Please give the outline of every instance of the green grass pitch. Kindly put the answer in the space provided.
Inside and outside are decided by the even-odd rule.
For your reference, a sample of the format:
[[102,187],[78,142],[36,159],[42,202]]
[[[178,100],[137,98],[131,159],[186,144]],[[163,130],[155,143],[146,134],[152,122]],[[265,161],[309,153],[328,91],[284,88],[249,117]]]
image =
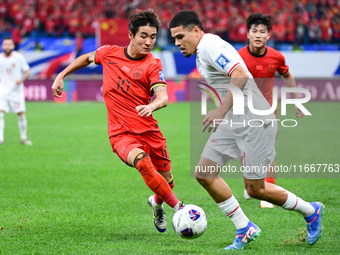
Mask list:
[[[223,248],[233,242],[235,231],[233,224],[220,210],[207,193],[190,175],[190,105],[186,103],[171,104],[166,108],[155,113],[167,142],[175,180],[175,194],[186,203],[197,204],[205,210],[208,218],[208,228],[200,238],[193,240],[185,240],[178,237],[172,229],[171,219],[174,212],[169,207],[165,206],[166,215],[168,220],[168,230],[162,234],[154,228],[152,211],[147,204],[147,198],[151,193],[136,170],[123,164],[112,151],[107,134],[106,108],[103,103],[86,102],[69,104],[39,103],[28,102],[27,106],[28,130],[29,138],[34,142],[34,146],[28,147],[20,144],[16,117],[13,113],[5,115],[6,126],[5,135],[5,144],[0,147],[0,254],[204,254],[226,254]],[[338,254],[340,249],[339,239],[340,233],[340,192],[339,179],[335,178],[280,178],[276,182],[308,201],[322,201],[326,206],[323,219],[324,231],[318,243],[311,247],[306,242],[306,228],[303,218],[295,212],[285,211],[278,207],[271,209],[261,209],[257,200],[243,200],[243,178],[234,178],[226,179],[247,216],[263,230],[261,236],[243,250],[241,254]],[[277,144],[277,164],[294,163],[298,164],[313,163],[340,163],[339,119],[340,103],[309,103],[307,108],[312,112],[313,116],[299,120],[299,125],[296,129],[280,128]]]

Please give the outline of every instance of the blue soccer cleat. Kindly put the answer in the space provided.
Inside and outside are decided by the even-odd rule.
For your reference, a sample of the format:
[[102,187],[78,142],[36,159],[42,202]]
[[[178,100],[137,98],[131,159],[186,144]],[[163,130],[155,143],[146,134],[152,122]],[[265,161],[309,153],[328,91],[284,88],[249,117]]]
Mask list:
[[304,218],[306,219],[307,225],[308,235],[307,240],[309,245],[312,245],[316,243],[321,236],[323,227],[322,226],[322,216],[324,208],[324,205],[320,202],[311,202],[310,204],[314,207],[315,211],[315,213],[310,216]]
[[165,213],[163,209],[163,205],[161,208],[157,208],[155,207],[155,203],[153,202],[154,198],[153,194],[152,196],[150,196],[148,200],[148,204],[150,205],[153,210],[154,216],[154,224],[156,228],[159,232],[165,232],[167,228]]
[[250,221],[249,221],[248,225],[244,228],[240,229],[237,229],[237,231],[235,239],[233,243],[225,248],[225,250],[236,250],[234,249],[240,250],[244,248],[248,243],[254,240],[260,235],[261,231],[261,229],[256,225]]

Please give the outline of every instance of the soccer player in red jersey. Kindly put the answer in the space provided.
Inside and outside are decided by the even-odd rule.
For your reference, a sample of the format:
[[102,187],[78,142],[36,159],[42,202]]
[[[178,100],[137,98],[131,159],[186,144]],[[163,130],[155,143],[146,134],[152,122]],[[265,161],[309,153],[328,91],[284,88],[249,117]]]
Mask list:
[[[285,62],[285,57],[278,51],[265,45],[270,36],[270,31],[272,27],[271,16],[265,16],[260,13],[252,13],[247,19],[246,23],[248,32],[247,34],[249,41],[249,46],[244,47],[238,51],[245,63],[248,69],[254,78],[258,87],[270,105],[272,105],[273,99],[273,92],[275,72],[277,71],[283,78],[287,87],[296,87],[296,83],[294,78]],[[267,182],[275,184],[276,178],[276,171],[268,171],[265,180]],[[272,204],[265,201],[261,201],[261,208],[273,208]],[[295,111],[296,117],[300,118],[304,115],[295,104]],[[276,166],[275,159],[271,165],[273,170]],[[244,195],[246,199],[250,199],[249,195],[245,191]],[[297,98],[297,93],[291,93],[292,98]],[[277,108],[275,114],[277,118]]]
[[[165,81],[160,60],[155,58],[150,52],[155,42],[160,23],[158,16],[153,11],[141,11],[129,17],[129,32],[130,44],[126,47],[113,46],[105,45],[90,53],[85,54],[79,57],[61,72],[55,79],[52,90],[55,97],[61,97],[63,89],[63,79],[69,74],[94,62],[103,66],[103,96],[107,108],[108,120],[108,132],[113,151],[123,162],[139,171],[148,187],[153,191],[154,195],[149,197],[148,202],[154,211],[154,224],[159,232],[164,232],[166,228],[166,221],[162,205],[163,201],[176,210],[182,205],[172,191],[174,184],[171,169],[171,162],[167,152],[166,141],[159,128],[156,120],[152,117],[152,112],[166,106],[168,101]],[[155,100],[150,102],[151,95],[155,93]]]

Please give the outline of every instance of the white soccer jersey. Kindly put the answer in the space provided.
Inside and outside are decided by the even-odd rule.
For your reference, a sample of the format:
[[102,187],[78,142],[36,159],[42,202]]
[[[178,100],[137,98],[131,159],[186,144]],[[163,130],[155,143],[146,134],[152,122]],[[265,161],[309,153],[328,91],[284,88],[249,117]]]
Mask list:
[[249,111],[248,100],[249,89],[253,90],[252,100],[254,108],[260,110],[266,110],[270,108],[269,104],[257,87],[250,72],[248,70],[243,60],[234,47],[227,42],[221,39],[219,36],[207,33],[203,35],[203,36],[197,47],[196,58],[196,63],[198,70],[207,83],[217,91],[222,101],[223,101],[229,89],[223,87],[223,85],[230,84],[230,76],[233,71],[238,65],[242,66],[249,76],[249,79],[246,84],[243,91],[244,99],[244,108],[245,116],[233,115],[233,107],[229,110],[225,117],[228,120],[232,119],[235,122],[250,119],[262,119],[265,123],[269,123],[268,119],[276,119],[274,114],[263,116],[253,114]]
[[29,66],[26,61],[22,54],[14,51],[10,57],[5,57],[4,53],[0,53],[0,97],[9,99],[21,97],[24,97],[24,91],[23,84],[17,85],[15,82],[23,76],[23,72],[29,70]]

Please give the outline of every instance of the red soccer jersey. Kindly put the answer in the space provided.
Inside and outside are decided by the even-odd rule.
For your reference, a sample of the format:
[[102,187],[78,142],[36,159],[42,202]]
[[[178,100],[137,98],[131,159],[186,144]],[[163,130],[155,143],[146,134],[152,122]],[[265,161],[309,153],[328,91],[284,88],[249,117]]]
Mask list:
[[139,116],[135,108],[139,105],[145,105],[149,104],[153,87],[157,84],[166,85],[160,60],[155,58],[151,53],[142,58],[136,59],[130,57],[127,53],[127,47],[112,46],[106,45],[97,49],[95,56],[95,63],[103,65],[103,95],[107,109],[108,117],[108,129],[109,137],[117,135],[126,132],[138,134],[148,131],[159,131],[158,123],[152,116],[146,117]]
[[244,47],[238,51],[238,52],[244,61],[248,69],[254,78],[258,87],[271,106],[272,104],[272,93],[274,85],[274,79],[276,70],[281,76],[288,72],[289,69],[285,62],[284,56],[278,51],[270,47],[266,47],[265,53],[262,55],[256,55],[250,52],[249,47]]

